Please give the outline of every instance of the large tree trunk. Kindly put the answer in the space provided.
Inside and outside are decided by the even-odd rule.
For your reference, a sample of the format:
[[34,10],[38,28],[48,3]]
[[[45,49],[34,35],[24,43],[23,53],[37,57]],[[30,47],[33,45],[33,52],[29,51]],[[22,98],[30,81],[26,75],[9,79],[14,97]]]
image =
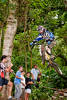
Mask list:
[[[9,11],[9,15],[7,20],[6,31],[4,35],[4,39],[3,48],[2,55],[7,55],[8,57],[9,62],[7,63],[10,64],[11,63],[11,59],[13,47],[13,40],[16,33],[17,27],[17,18],[15,17],[16,13],[16,3],[17,5],[16,0],[15,1],[13,0],[9,0],[9,3],[14,6],[15,4],[15,8],[10,8]],[[9,81],[10,77],[9,79],[9,74],[8,72],[6,76]],[[3,97],[5,93],[5,92],[4,90],[2,93]],[[8,66],[8,65],[7,64],[7,66]]]
[[[13,40],[16,33],[17,27],[17,18],[15,17],[16,13],[16,8],[15,10],[16,7],[14,9],[10,9],[9,11],[9,15],[7,21],[6,31],[4,35],[4,39],[3,50],[3,55],[7,55],[9,59],[10,62],[12,60],[10,59],[12,55],[13,44]],[[15,4],[16,5],[16,2],[14,0],[10,0],[10,4],[14,5]]]
[[3,50],[3,55],[6,55],[10,58],[12,56],[13,42],[14,37],[16,33],[17,27],[17,19],[15,19],[15,18],[11,13],[10,16],[8,18],[7,24],[6,31],[4,35],[4,39]]

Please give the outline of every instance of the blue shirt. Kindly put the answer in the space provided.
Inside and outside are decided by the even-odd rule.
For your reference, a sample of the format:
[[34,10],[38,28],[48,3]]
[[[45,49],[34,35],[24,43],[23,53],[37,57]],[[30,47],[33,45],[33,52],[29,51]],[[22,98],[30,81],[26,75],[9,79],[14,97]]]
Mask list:
[[[51,40],[53,41],[55,37],[54,36],[52,32],[47,31],[43,34],[39,34],[37,38],[33,40],[33,42],[29,44],[32,45],[34,44],[35,46],[36,42],[37,42],[44,39],[47,40],[49,40],[51,45]],[[49,42],[47,42],[48,44],[49,46]],[[45,38],[42,37],[45,36]]]
[[[19,79],[15,77],[14,82],[14,84],[20,84],[21,83],[21,79]],[[19,71],[17,71],[16,76],[21,77],[21,72]]]

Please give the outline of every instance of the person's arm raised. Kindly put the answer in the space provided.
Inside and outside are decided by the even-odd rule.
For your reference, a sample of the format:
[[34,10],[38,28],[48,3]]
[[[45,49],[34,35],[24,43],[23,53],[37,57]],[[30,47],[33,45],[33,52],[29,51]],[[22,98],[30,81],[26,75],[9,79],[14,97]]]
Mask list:
[[32,40],[34,41],[30,43],[31,46],[34,45],[39,41],[43,39],[43,36],[39,35],[37,35],[39,36],[35,38],[37,39]]
[[13,65],[11,62],[11,65],[5,69],[6,72],[10,72],[11,69]]

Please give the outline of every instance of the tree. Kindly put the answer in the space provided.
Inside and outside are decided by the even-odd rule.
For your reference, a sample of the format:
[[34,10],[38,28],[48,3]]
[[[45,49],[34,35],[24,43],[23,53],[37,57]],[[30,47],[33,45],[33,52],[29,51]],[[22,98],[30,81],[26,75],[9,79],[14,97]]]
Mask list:
[[[8,65],[9,64],[11,63],[11,59],[13,46],[13,40],[16,33],[17,27],[17,19],[15,15],[16,15],[16,10],[17,2],[14,0],[9,0],[9,5],[11,5],[9,9],[9,14],[7,19],[6,30],[4,34],[4,39],[3,46],[2,55],[7,55],[8,57],[9,63],[8,61],[7,67]],[[6,77],[9,81],[10,80],[9,73],[7,73]],[[2,93],[3,97],[5,95],[5,91],[3,91]],[[5,89],[4,88],[4,90],[5,90]],[[7,93],[7,92],[6,91],[6,93]]]
[[4,37],[3,39],[4,35],[4,32],[7,18],[8,14],[8,8],[7,4],[9,4],[8,0],[0,0],[0,57],[2,55],[2,51],[3,43]]
[[[3,44],[3,55],[7,55],[9,57],[9,59],[11,58],[12,55],[12,49],[13,49],[13,40],[16,33],[16,30],[17,30],[17,18],[15,16],[16,15],[16,4],[17,4],[17,2],[13,0],[11,0],[9,1],[9,4],[11,4],[13,7],[10,7],[10,9],[9,9],[9,15],[7,20],[6,31],[4,35],[4,44]],[[15,6],[15,7],[14,6]],[[13,7],[14,7],[14,8]]]

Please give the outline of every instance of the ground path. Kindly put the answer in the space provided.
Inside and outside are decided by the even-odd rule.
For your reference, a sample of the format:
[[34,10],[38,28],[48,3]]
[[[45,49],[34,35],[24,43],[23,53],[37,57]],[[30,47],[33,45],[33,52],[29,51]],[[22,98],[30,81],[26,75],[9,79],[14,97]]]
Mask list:
[[52,100],[67,100],[67,89],[61,89],[63,90],[60,89],[56,91],[54,91],[54,95],[52,96]]
[[[62,89],[54,90],[54,93],[52,97],[52,100],[67,100],[67,87],[66,89]],[[7,100],[7,99],[6,95],[4,98],[0,97],[0,100]],[[16,100],[14,97],[12,100]],[[53,89],[54,89],[54,88],[53,87]]]

